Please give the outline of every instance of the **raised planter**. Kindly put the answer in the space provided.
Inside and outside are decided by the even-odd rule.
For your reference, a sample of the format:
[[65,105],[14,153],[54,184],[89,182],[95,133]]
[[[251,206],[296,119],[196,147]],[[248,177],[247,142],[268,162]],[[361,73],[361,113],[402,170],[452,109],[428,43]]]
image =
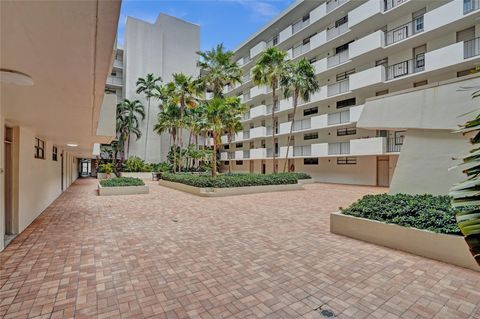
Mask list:
[[145,180],[152,180],[152,172],[122,172],[121,175],[123,177],[130,177],[139,178]]
[[368,219],[351,216],[338,212],[330,214],[330,231],[333,233],[391,248],[451,264],[480,272],[480,268],[476,263],[470,253],[463,237],[454,235],[441,234],[429,231],[395,225]]
[[298,180],[298,184],[304,185],[307,184],[311,184],[315,183],[315,179],[311,178],[312,179],[300,179]]
[[149,188],[147,185],[137,186],[130,186],[108,187],[104,187],[99,184],[98,187],[98,192],[99,196],[125,195],[146,194],[150,193],[149,192]]
[[272,192],[300,190],[304,189],[302,184],[295,184],[273,185],[251,186],[242,187],[220,188],[201,188],[174,182],[164,180],[160,180],[159,185],[171,188],[193,194],[198,196],[209,197],[233,196],[238,195]]
[[104,179],[108,179],[116,177],[114,173],[109,174],[105,173],[97,173],[97,179],[103,180]]

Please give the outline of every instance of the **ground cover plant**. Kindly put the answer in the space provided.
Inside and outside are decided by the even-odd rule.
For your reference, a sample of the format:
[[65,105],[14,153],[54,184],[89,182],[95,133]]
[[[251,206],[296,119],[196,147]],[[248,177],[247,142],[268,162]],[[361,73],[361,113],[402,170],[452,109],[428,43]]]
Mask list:
[[103,187],[114,187],[133,186],[141,186],[145,185],[143,181],[141,179],[132,177],[117,177],[119,178],[115,178],[103,180],[100,181],[100,185]]

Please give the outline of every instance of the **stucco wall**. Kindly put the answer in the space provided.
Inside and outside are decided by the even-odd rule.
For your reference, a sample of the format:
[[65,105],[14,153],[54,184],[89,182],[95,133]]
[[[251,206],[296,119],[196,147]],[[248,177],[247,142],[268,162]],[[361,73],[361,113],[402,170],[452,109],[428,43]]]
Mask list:
[[5,176],[4,171],[4,157],[5,159],[4,152],[4,116],[2,110],[3,110],[2,103],[0,103],[0,252],[4,247],[4,242],[2,237],[5,232],[5,209],[4,186],[4,180]]

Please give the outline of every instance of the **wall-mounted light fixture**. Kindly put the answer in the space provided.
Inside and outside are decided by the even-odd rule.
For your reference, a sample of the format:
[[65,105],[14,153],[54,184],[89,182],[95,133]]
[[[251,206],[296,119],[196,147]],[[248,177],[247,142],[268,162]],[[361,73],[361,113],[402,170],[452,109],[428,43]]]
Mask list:
[[0,82],[1,82],[13,85],[24,86],[33,86],[34,83],[32,78],[28,75],[24,73],[17,71],[6,69],[0,69]]

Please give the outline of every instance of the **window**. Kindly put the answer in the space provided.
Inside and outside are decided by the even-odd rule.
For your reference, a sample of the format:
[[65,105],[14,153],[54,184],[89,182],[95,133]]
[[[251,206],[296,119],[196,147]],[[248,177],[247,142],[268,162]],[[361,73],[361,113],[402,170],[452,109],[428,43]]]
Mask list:
[[243,165],[243,160],[238,160],[234,163],[237,165]]
[[318,158],[304,158],[304,165],[318,165],[319,161]]
[[243,143],[236,143],[235,147],[236,145],[236,148],[242,148],[243,147]]
[[58,156],[58,150],[56,146],[53,146],[52,151],[52,159],[53,161],[57,161],[58,159],[57,160]]
[[310,64],[314,64],[317,60],[317,59],[315,56],[313,59],[312,57],[309,61]]
[[476,73],[480,71],[480,68],[473,68],[469,69],[457,72],[457,77],[460,77]]
[[265,140],[261,140],[261,148],[265,148],[266,146],[266,141]]
[[341,53],[342,52],[348,50],[349,46],[349,45],[351,42],[347,43],[346,43],[340,46],[335,48],[335,54]]
[[42,140],[38,138],[35,138],[35,153],[34,157],[40,159],[44,159],[45,157],[44,149],[45,147],[45,141]]
[[343,128],[341,129],[337,129],[337,136],[341,136],[354,135],[357,133],[356,128]]
[[314,132],[316,133],[310,133],[304,134],[304,140],[307,140],[318,139],[318,132]]
[[303,111],[303,115],[306,116],[316,114],[318,113],[318,107],[311,107],[313,108],[308,108]]
[[230,145],[229,144],[225,144],[227,145],[224,145],[224,150],[229,150],[230,149]]
[[351,106],[356,105],[356,98],[354,97],[355,98],[344,99],[346,100],[337,101],[336,106],[337,109]]
[[346,15],[335,22],[335,27],[337,28],[342,25],[348,22],[348,15]]
[[356,165],[357,163],[357,158],[355,157],[338,157],[337,160],[337,165]]
[[349,78],[349,74],[350,75],[355,73],[355,69],[353,69],[336,75],[336,80],[337,82],[340,81],[344,80]]
[[229,165],[229,161],[224,161],[224,165],[228,165],[227,166]]
[[294,114],[293,113],[289,113],[288,116],[288,121],[292,121],[294,117]]
[[378,60],[375,62],[375,66],[381,66],[379,65],[388,66],[388,58],[389,57]]
[[384,90],[376,92],[375,95],[378,96],[385,95],[389,93],[388,89],[386,90]]
[[428,83],[428,81],[426,80],[423,81],[415,82],[413,85],[415,88],[420,86],[427,85]]

